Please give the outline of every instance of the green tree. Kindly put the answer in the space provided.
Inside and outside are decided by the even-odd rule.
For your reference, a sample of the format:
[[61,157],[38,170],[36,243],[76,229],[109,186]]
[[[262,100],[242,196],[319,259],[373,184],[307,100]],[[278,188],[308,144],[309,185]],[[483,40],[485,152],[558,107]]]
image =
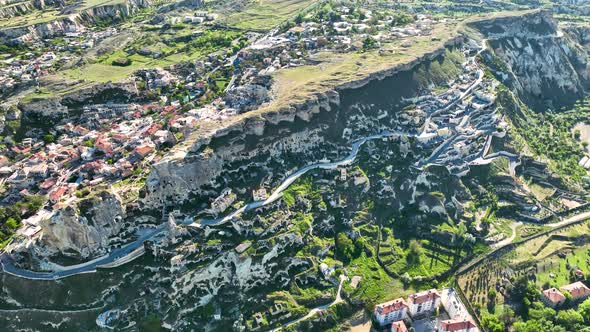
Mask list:
[[534,283],[529,281],[525,275],[515,281],[510,291],[510,298],[514,301],[519,304],[520,314],[523,318],[528,319],[529,309],[533,303],[539,299],[539,291]]
[[354,258],[355,254],[355,246],[353,242],[344,232],[340,232],[337,236],[336,241],[336,253],[337,257],[345,262],[348,262]]
[[6,225],[9,229],[14,230],[18,228],[20,224],[18,221],[11,217],[9,217],[6,221]]
[[517,322],[513,324],[513,328],[514,332],[538,332],[543,331],[543,327],[541,323],[535,320],[530,320],[526,322]]
[[421,256],[423,252],[423,250],[422,246],[419,241],[415,240],[411,240],[409,244],[409,247],[407,255],[407,261],[412,264],[419,264],[421,259]]
[[488,310],[490,313],[494,313],[495,311],[496,300],[497,294],[495,290],[496,289],[490,289],[487,294],[488,300],[487,306]]
[[587,325],[590,325],[590,299],[586,299],[585,301],[580,304],[578,308],[578,312],[580,313],[584,320]]
[[296,24],[300,24],[304,21],[304,17],[302,13],[299,13],[295,18],[295,22]]
[[373,37],[369,36],[367,36],[363,41],[363,48],[364,50],[368,50],[376,47],[377,46],[377,42]]
[[573,309],[569,309],[567,310],[560,310],[557,315],[557,322],[561,325],[565,327],[569,331],[574,331],[578,330],[583,323],[584,319],[581,314]]
[[542,321],[554,321],[554,320],[556,316],[556,312],[554,309],[546,307],[542,307],[537,309],[537,303],[532,304],[535,308],[530,309],[529,312],[529,319],[533,320]]
[[158,316],[154,315],[150,315],[146,317],[139,323],[139,324],[138,328],[140,332],[158,332],[162,330],[161,327],[161,320]]
[[483,327],[489,332],[504,332],[505,328],[503,323],[501,322],[499,318],[493,315],[487,315],[483,316],[481,322]]
[[55,142],[55,136],[51,134],[47,134],[43,136],[43,139],[46,144],[53,143]]

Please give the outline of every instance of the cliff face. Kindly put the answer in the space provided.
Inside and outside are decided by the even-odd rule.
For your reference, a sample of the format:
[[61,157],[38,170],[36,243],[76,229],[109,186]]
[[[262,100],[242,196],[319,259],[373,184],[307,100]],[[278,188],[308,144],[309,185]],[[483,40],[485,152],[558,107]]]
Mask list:
[[[149,207],[156,207],[176,202],[184,202],[193,194],[198,194],[200,189],[220,175],[227,163],[247,160],[266,153],[273,155],[289,152],[294,153],[303,152],[321,142],[321,133],[316,129],[308,128],[274,137],[274,141],[267,144],[255,144],[269,126],[281,126],[286,127],[286,123],[292,123],[297,120],[308,122],[313,115],[322,111],[328,112],[339,103],[338,93],[334,93],[318,96],[308,103],[297,108],[287,108],[275,113],[268,113],[260,117],[248,119],[242,123],[219,129],[209,137],[198,139],[190,148],[188,152],[172,154],[162,161],[154,165],[146,182],[146,197],[144,201]],[[249,144],[241,143],[224,145],[215,143],[222,140],[228,141],[241,136],[255,142]],[[205,148],[216,145],[212,152]]]
[[108,247],[109,239],[120,232],[123,224],[122,220],[125,215],[120,199],[116,195],[103,191],[94,197],[80,201],[76,207],[70,206],[59,210],[49,218],[41,221],[43,235],[37,244],[39,250],[43,255],[54,254],[58,252],[75,257],[84,258],[97,255],[101,250]]
[[574,37],[559,30],[556,23],[548,12],[534,12],[527,15],[494,19],[473,24],[487,39],[490,46],[489,51],[483,54],[483,58],[496,77],[534,109],[538,111],[543,111],[548,108],[553,109],[565,105],[582,97],[588,84],[588,54]]
[[71,111],[74,111],[84,105],[95,104],[103,104],[108,102],[117,103],[126,103],[136,99],[138,97],[136,88],[131,82],[122,82],[120,83],[104,83],[96,84],[91,87],[78,90],[60,97],[34,99],[25,103],[18,104],[18,108],[22,111],[22,126],[41,127],[55,124],[69,116]]
[[[0,30],[0,42],[14,44],[31,42],[38,39],[50,38],[62,35],[69,32],[78,32],[100,21],[118,22],[131,15],[141,8],[145,8],[151,5],[150,0],[125,0],[124,2],[110,5],[103,5],[94,7],[69,14],[65,12],[55,20],[47,22],[26,26],[5,28]],[[29,8],[27,7],[12,14],[17,15],[25,13]],[[12,15],[7,11],[4,15]],[[19,6],[25,6],[24,4]],[[3,15],[1,11],[0,15]]]
[[41,10],[51,6],[56,7],[64,6],[65,2],[62,0],[2,0],[0,3],[0,18],[7,19],[18,16],[24,15],[31,12],[36,9]]
[[579,44],[587,50],[585,51],[590,51],[590,27],[586,26],[580,26],[574,25],[576,26],[569,26],[563,29],[569,35]]
[[0,6],[0,19],[9,18],[22,15],[27,13],[35,9],[32,2],[21,2],[13,4],[8,5]]
[[[153,166],[146,182],[144,205],[151,208],[158,208],[164,205],[180,204],[203,193],[203,188],[213,184],[232,162],[246,163],[262,156],[280,159],[297,154],[303,155],[327,141],[331,142],[342,139],[342,130],[347,126],[346,109],[359,102],[359,98],[368,98],[373,105],[381,103],[381,109],[394,109],[403,97],[412,97],[431,84],[446,82],[449,77],[441,78],[441,82],[433,82],[431,78],[417,79],[417,73],[427,73],[431,62],[439,62],[448,55],[449,49],[442,48],[415,61],[344,84],[333,91],[325,93],[318,93],[304,103],[286,106],[274,111],[252,116],[216,129],[208,134],[200,137],[182,150],[178,148],[161,161]],[[369,114],[375,121],[378,109],[372,109]],[[450,76],[458,73],[451,70]],[[347,105],[340,105],[344,99]],[[340,142],[346,146],[350,142]],[[300,160],[296,166],[302,166]]]

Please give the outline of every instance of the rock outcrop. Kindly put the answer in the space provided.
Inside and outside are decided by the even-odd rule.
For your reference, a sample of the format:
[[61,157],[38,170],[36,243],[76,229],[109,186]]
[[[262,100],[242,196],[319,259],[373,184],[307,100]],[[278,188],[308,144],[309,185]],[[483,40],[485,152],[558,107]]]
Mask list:
[[85,105],[110,103],[125,103],[138,99],[137,91],[133,83],[127,81],[119,83],[103,83],[95,84],[88,88],[80,89],[60,97],[54,97],[34,99],[18,105],[23,115],[23,124],[35,127],[44,127],[49,124],[55,124],[69,116],[72,110],[76,110]]
[[80,32],[99,21],[107,21],[118,22],[136,12],[140,9],[148,7],[150,4],[149,0],[126,0],[123,2],[110,5],[102,5],[93,7],[76,12],[74,9],[72,13],[63,12],[63,15],[59,15],[56,19],[30,25],[13,26],[0,29],[0,43],[12,44],[29,43],[39,39],[45,39],[63,35],[69,32]]
[[538,111],[557,108],[570,101],[574,101],[583,96],[588,82],[588,56],[585,50],[577,43],[576,39],[558,29],[557,24],[550,13],[546,11],[539,11],[520,16],[511,16],[479,22],[473,24],[487,39],[490,46],[489,52],[483,54],[484,60],[498,78],[524,101]]
[[412,61],[350,81],[324,93],[319,92],[302,102],[263,112],[253,111],[238,119],[229,121],[221,127],[216,127],[205,133],[201,133],[186,145],[174,149],[166,158],[154,165],[146,182],[146,196],[144,200],[145,205],[155,208],[160,207],[167,202],[183,203],[202,188],[220,175],[225,165],[231,162],[247,160],[266,152],[277,154],[303,152],[322,142],[321,136],[316,133],[303,131],[293,132],[291,136],[276,140],[273,144],[251,148],[238,144],[217,146],[212,152],[204,153],[206,147],[219,140],[239,136],[261,136],[267,131],[267,127],[273,127],[287,123],[291,123],[298,119],[309,122],[321,113],[338,109],[341,102],[340,91],[362,88],[372,82],[378,81],[411,71],[421,65],[444,55],[448,48],[463,42],[463,37],[457,36],[439,49],[421,56]]
[[106,191],[80,201],[77,206],[69,206],[56,211],[51,217],[40,222],[43,234],[38,243],[43,249],[40,250],[53,255],[58,252],[78,258],[86,258],[94,256],[103,251],[108,246],[109,238],[119,233],[122,229],[125,213],[120,200],[116,195]]

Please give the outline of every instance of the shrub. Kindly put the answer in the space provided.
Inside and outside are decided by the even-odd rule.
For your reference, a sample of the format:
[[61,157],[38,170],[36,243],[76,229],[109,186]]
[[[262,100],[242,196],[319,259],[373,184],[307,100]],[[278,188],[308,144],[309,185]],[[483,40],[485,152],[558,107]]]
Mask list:
[[128,66],[132,64],[132,62],[130,59],[124,58],[118,58],[112,61],[112,63],[113,66],[122,66],[120,67]]

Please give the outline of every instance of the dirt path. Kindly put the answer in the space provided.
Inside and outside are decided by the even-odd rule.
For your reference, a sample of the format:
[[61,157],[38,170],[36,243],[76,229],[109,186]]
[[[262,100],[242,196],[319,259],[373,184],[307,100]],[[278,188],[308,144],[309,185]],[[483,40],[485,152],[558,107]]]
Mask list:
[[493,249],[505,246],[513,242],[513,241],[516,237],[516,228],[523,223],[518,222],[513,222],[510,226],[512,232],[511,236],[503,240],[491,245]]
[[335,300],[328,304],[311,309],[308,314],[295,320],[291,321],[280,327],[270,330],[270,332],[274,332],[279,331],[287,327],[298,323],[312,317],[317,313],[322,311],[334,305],[344,301],[341,296],[341,291],[344,281],[349,279],[344,275],[340,275],[340,281]]

